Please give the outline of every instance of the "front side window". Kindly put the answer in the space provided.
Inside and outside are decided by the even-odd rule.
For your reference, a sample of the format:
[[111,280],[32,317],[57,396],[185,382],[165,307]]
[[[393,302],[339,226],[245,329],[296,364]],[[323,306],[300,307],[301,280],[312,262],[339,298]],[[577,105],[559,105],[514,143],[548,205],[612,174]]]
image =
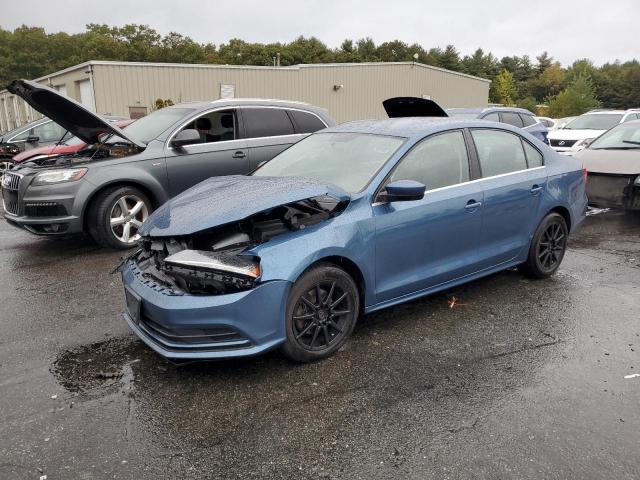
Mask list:
[[469,180],[469,161],[464,137],[461,131],[455,131],[434,136],[421,141],[403,158],[388,181],[403,180],[415,180],[425,185],[427,190],[431,190],[465,182]]
[[517,113],[507,112],[503,112],[502,115],[502,119],[503,123],[522,128],[523,126],[523,122],[519,115]]
[[496,130],[484,130],[472,129],[472,136],[476,147],[481,168],[482,175],[484,178],[522,170],[527,169],[527,163],[520,138],[512,133]]
[[232,140],[238,138],[237,133],[237,128],[236,113],[234,109],[209,112],[197,118],[186,125],[182,130],[189,129],[194,129],[198,131],[200,135],[200,141],[197,143],[209,143]]
[[311,135],[290,147],[256,170],[252,175],[259,176],[302,176],[312,178],[335,185],[350,193],[358,192],[364,189],[378,171],[405,142],[407,138],[360,133],[332,132],[321,133]]
[[285,110],[278,108],[245,108],[242,113],[245,128],[246,138],[254,138],[275,136],[290,135],[294,134],[294,127]]

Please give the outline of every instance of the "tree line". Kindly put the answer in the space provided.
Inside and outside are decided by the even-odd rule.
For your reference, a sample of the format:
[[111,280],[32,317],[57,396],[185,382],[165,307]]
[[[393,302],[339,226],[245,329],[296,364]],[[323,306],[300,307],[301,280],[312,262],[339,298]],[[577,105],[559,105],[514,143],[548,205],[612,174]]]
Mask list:
[[463,56],[453,45],[429,48],[396,40],[377,44],[370,38],[355,40],[347,39],[337,48],[330,48],[315,37],[306,38],[301,36],[289,43],[249,43],[237,38],[219,45],[197,42],[174,31],[163,36],[149,26],[132,24],[114,28],[104,24],[89,24],[84,32],[76,34],[48,33],[42,28],[23,26],[12,31],[0,29],[0,86],[15,78],[36,78],[90,60],[101,60],[248,65],[273,65],[277,57],[282,66],[304,63],[327,63],[415,61],[492,80],[489,102],[510,105],[517,105],[535,112],[545,105],[545,113],[555,117],[576,115],[595,107],[618,108],[640,107],[640,62],[634,59],[623,63],[617,60],[597,67],[588,59],[578,59],[566,69],[545,51],[533,59],[528,56],[507,56],[500,59],[480,48],[471,54]]

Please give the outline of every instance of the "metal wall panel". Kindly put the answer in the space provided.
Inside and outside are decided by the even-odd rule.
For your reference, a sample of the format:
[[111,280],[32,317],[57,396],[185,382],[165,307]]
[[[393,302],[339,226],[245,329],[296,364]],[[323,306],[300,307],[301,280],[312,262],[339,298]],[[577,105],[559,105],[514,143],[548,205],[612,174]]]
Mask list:
[[[80,101],[79,81],[91,78],[94,90],[96,112],[103,114],[128,115],[131,107],[145,107],[151,112],[156,99],[171,100],[175,103],[216,99],[220,97],[221,85],[234,85],[236,98],[273,98],[308,102],[328,109],[333,118],[340,122],[357,119],[386,117],[381,103],[384,99],[395,96],[429,96],[444,107],[482,107],[488,104],[489,81],[424,65],[405,62],[390,63],[334,64],[302,65],[291,67],[269,67],[108,62],[94,61],[49,75],[37,80],[52,86],[65,85],[69,96]],[[0,97],[5,99],[9,92],[2,91]]]

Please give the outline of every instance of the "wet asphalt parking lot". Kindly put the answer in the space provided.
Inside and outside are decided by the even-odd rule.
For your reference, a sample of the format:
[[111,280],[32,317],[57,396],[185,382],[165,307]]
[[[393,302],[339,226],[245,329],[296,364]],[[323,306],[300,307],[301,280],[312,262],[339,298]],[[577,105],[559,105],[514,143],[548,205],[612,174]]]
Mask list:
[[277,353],[241,361],[171,366],[135,339],[120,317],[123,299],[119,276],[109,274],[121,255],[80,240],[38,239],[0,222],[0,479],[46,479],[239,478],[452,478],[640,479],[640,374],[640,335],[640,216],[610,212],[589,217],[573,238],[559,274],[545,281],[528,281],[515,271],[507,271],[454,290],[364,317],[347,346],[331,359],[309,365],[292,364]]

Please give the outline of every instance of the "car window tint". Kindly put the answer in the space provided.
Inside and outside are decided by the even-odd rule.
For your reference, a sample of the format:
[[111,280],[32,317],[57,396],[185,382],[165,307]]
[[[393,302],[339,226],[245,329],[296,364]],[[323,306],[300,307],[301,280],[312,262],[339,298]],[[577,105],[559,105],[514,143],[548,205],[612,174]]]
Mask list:
[[464,182],[469,180],[469,163],[466,146],[462,132],[457,131],[438,135],[425,139],[415,146],[402,160],[391,176],[389,181],[402,180],[414,180],[426,185],[427,191]]
[[287,110],[292,119],[295,125],[295,129],[296,133],[312,133],[327,127],[318,117],[314,115],[309,113],[296,110]]
[[32,135],[38,138],[38,142],[55,142],[60,140],[67,131],[62,127],[56,123],[51,121],[38,126],[33,129]]
[[473,139],[477,150],[483,178],[526,169],[527,165],[521,141],[519,137],[513,134],[507,132],[495,130],[482,130],[474,129],[472,132]]
[[525,127],[530,126],[535,124],[536,122],[535,118],[532,115],[522,114],[520,116]]
[[191,129],[196,129],[200,134],[200,143],[209,143],[232,140],[236,139],[237,123],[235,110],[225,110],[219,111],[209,112],[195,119],[180,130]]
[[519,115],[517,113],[507,112],[503,112],[502,115],[502,122],[511,125],[518,127],[523,127],[523,122]]
[[243,110],[243,117],[245,128],[246,137],[250,138],[274,136],[289,135],[294,133],[293,126],[285,110],[278,108],[248,108]]
[[542,166],[543,162],[543,157],[541,153],[527,142],[523,140],[523,144],[527,160],[528,166],[529,168],[533,168]]
[[493,121],[498,122],[500,121],[499,116],[500,115],[496,112],[494,112],[489,114],[482,118],[485,120]]

